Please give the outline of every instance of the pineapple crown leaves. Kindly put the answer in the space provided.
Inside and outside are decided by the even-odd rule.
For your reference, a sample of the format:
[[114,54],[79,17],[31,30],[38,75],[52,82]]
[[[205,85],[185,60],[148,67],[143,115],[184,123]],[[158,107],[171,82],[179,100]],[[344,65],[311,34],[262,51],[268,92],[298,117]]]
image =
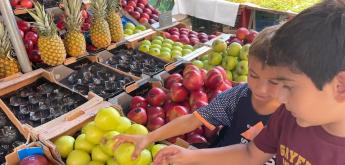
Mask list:
[[66,16],[64,22],[65,20],[65,24],[68,31],[80,31],[80,28],[83,23],[82,15],[80,10],[82,5],[82,2],[79,0],[63,0],[63,2],[65,10],[65,14]]
[[121,8],[119,0],[107,0],[107,10],[110,11],[115,10],[115,12],[119,12]]
[[91,5],[92,10],[94,15],[94,19],[100,18],[104,18],[106,13],[107,5],[106,0],[92,0]]
[[7,30],[5,29],[5,25],[0,20],[0,57],[6,57],[10,59],[11,59],[10,54],[11,48],[11,44],[9,36]]
[[34,11],[26,10],[34,19],[37,22],[33,24],[37,27],[37,28],[39,32],[39,35],[46,36],[52,36],[57,34],[57,28],[53,20],[53,17],[49,14],[46,13],[43,5],[42,5],[38,2],[33,2],[35,7],[35,9]]

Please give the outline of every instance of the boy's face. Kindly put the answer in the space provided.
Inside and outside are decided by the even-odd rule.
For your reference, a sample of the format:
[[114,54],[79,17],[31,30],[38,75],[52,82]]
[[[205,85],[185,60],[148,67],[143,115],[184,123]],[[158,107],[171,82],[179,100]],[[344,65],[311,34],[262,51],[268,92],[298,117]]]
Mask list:
[[248,81],[248,85],[252,92],[252,94],[254,101],[262,103],[268,103],[272,101],[276,101],[276,97],[278,90],[278,85],[277,81],[274,80],[275,70],[271,67],[267,66],[263,67],[263,62],[262,62],[255,57],[249,57],[249,66]]
[[289,68],[285,67],[276,67],[277,80],[280,82],[279,91],[277,97],[280,101],[286,105],[286,109],[295,117],[297,122],[301,127],[305,127],[323,125],[331,125],[344,120],[345,110],[339,105],[344,104],[342,99],[341,101],[336,99],[338,94],[336,87],[338,83],[336,79],[324,85],[322,90],[317,89],[309,77],[302,73],[296,73],[292,72]]

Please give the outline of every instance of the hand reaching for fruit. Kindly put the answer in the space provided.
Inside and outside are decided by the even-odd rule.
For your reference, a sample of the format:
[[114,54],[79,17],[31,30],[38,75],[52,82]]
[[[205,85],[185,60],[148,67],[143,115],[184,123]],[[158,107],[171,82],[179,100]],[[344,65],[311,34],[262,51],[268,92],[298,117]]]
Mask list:
[[189,150],[175,145],[171,145],[160,150],[157,154],[153,162],[153,165],[163,165],[170,164],[187,165],[191,165],[195,163],[191,162],[195,159],[191,154],[193,153],[193,150]]
[[148,137],[149,136],[143,135],[127,135],[123,134],[121,135],[115,136],[113,140],[116,141],[117,141],[113,148],[114,152],[122,143],[130,142],[128,143],[132,143],[135,145],[135,149],[132,155],[132,159],[134,160],[137,159],[141,152],[151,143]]

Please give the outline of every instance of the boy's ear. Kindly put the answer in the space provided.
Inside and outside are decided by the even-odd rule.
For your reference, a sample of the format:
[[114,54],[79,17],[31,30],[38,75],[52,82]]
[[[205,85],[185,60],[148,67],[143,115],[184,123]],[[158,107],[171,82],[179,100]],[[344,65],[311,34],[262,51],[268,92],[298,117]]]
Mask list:
[[341,101],[345,101],[345,71],[343,71],[339,73],[335,76],[335,83],[334,88],[336,100]]

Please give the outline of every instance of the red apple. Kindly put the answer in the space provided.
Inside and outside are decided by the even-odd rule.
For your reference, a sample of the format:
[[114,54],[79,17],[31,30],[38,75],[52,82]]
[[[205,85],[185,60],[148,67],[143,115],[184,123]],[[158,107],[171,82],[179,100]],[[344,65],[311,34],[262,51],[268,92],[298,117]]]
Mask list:
[[240,40],[244,40],[247,36],[248,35],[250,34],[249,30],[246,28],[243,27],[239,28],[236,32],[236,37],[240,39]]
[[187,101],[184,101],[178,104],[185,107],[188,111],[188,113],[191,113],[191,107],[189,103],[189,100],[185,100]]
[[141,15],[143,13],[143,9],[139,7],[135,7],[134,10],[135,11],[139,13]]
[[35,33],[31,31],[27,32],[25,35],[24,42],[29,41],[27,40],[31,40],[35,45],[37,43],[38,39],[38,35]]
[[157,118],[152,118],[148,120],[147,127],[150,131],[153,131],[159,128],[165,124],[165,120],[164,119],[160,117],[155,117]]
[[[200,43],[200,40],[195,38],[191,38],[190,41],[191,46],[192,45],[196,45]],[[206,42],[207,42],[207,41],[206,40]]]
[[138,0],[138,3],[141,3],[145,5],[145,7],[148,3],[148,0]]
[[180,28],[180,31],[184,31],[188,32],[191,31],[187,28],[182,28],[184,27]]
[[147,8],[145,8],[144,7],[143,12],[148,14],[149,15],[153,14],[152,13],[151,9]]
[[146,98],[149,104],[153,106],[162,106],[166,100],[167,98],[167,94],[161,89],[157,87],[155,87],[151,89],[148,93]]
[[180,29],[180,34],[183,35],[181,34],[188,36],[189,32],[187,31],[181,31]]
[[129,13],[133,12],[134,11],[134,7],[132,6],[127,5],[125,8],[125,10]]
[[24,8],[25,8],[29,9],[33,7],[33,2],[32,4],[31,0],[21,0],[20,5]]
[[222,91],[220,90],[214,90],[208,93],[208,99],[210,103],[218,94],[222,93]]
[[164,85],[165,88],[170,89],[172,85],[172,84],[177,83],[182,83],[183,79],[183,78],[180,74],[176,73],[169,75],[167,79],[165,80]]
[[177,32],[179,32],[179,29],[175,27],[174,27],[172,28],[171,28],[168,30],[170,33],[174,31]]
[[171,35],[175,35],[180,36],[180,33],[177,31],[171,31],[170,33]]
[[216,69],[214,69],[210,70],[207,74],[207,77],[205,82],[205,86],[209,89],[215,89],[219,86],[224,82],[224,80],[223,76],[220,71]]
[[33,49],[35,50],[32,50],[31,54],[28,54],[28,56],[30,60],[30,61],[35,62],[37,63],[42,62],[39,52],[37,49]]
[[191,112],[193,112],[199,109],[200,108],[208,105],[208,103],[203,101],[195,101],[191,108]]
[[139,20],[140,23],[143,24],[148,23],[148,19],[144,17],[141,17]]
[[139,18],[140,20],[140,13],[136,11],[134,11],[129,14],[134,17],[134,18],[138,20]]
[[147,114],[145,109],[140,107],[139,108],[135,108],[131,110],[130,111],[127,115],[128,118],[134,122],[140,124],[145,125],[147,121]]
[[183,135],[176,136],[168,139],[166,140],[169,141],[170,143],[174,143],[172,144],[176,143],[177,138],[179,138],[185,140],[186,138],[186,137],[183,133]]
[[30,40],[28,40],[24,42],[24,45],[26,50],[28,54],[31,54],[34,47],[34,45],[32,41]]
[[18,165],[48,165],[48,161],[45,156],[39,155],[32,155],[27,157],[26,157],[18,163],[20,164]]
[[145,6],[151,10],[154,10],[154,7],[149,3]]
[[200,69],[196,66],[191,64],[187,64],[189,65],[186,65],[183,71],[183,75],[185,75],[190,71],[194,70],[198,72],[200,72]]
[[204,133],[203,127],[201,126],[199,127],[193,131],[187,134],[187,138],[188,137],[194,134],[203,135]]
[[197,101],[202,102],[208,103],[208,101],[207,94],[204,92],[200,90],[198,91],[193,91],[190,96],[189,101],[190,105],[193,106]]
[[173,107],[178,105],[179,104],[175,103],[170,100],[166,101],[163,107],[163,108],[165,112],[166,115]]
[[208,38],[210,40],[216,37],[216,35],[209,35]]
[[221,85],[216,88],[216,90],[225,91],[228,89],[232,88],[231,84],[228,83],[224,81]]
[[144,9],[145,8],[145,4],[139,3],[137,3],[137,7],[140,7],[138,8]]
[[12,7],[15,7],[17,4],[18,6],[19,0],[11,0],[10,3]]
[[198,134],[194,134],[192,135],[187,138],[187,142],[191,144],[194,144],[207,143],[207,142],[206,138]]
[[141,18],[146,18],[147,20],[147,22],[150,17],[148,14],[144,13],[142,13],[141,16]]
[[177,35],[171,34],[171,38],[169,38],[175,42],[178,42],[179,40],[179,35]]
[[133,1],[128,1],[127,4],[127,6],[132,6],[133,8],[136,7],[137,4]]
[[206,80],[207,72],[208,71],[204,69],[200,69],[200,71],[202,75],[204,82]]
[[250,32],[248,36],[247,34],[246,40],[248,43],[252,43],[257,35],[259,33],[253,30],[251,31]]
[[18,28],[24,32],[24,33],[28,31],[30,28],[30,23],[25,21],[19,20],[21,21],[17,21]]
[[150,120],[151,118],[155,118],[160,117],[164,119],[165,117],[165,112],[161,107],[151,106],[149,108],[148,107],[146,111],[147,113],[148,119]]
[[201,71],[192,70],[185,74],[184,73],[183,80],[183,84],[185,87],[186,88],[191,91],[196,91],[201,89],[204,84],[204,81],[202,76],[200,72]]
[[178,117],[183,116],[188,114],[188,110],[183,106],[181,106],[177,105],[179,106],[174,106],[166,115],[168,121],[171,121]]
[[120,2],[122,6],[122,7],[127,6],[127,0],[121,0],[121,2]]
[[163,37],[171,39],[169,38],[171,38],[171,34],[167,32],[164,32],[162,33]]
[[183,34],[180,33],[180,40],[183,39],[189,39],[189,37],[187,35]]
[[216,69],[220,71],[221,72],[224,79],[225,80],[227,80],[227,74],[224,68],[220,66],[217,66],[212,69]]
[[130,109],[132,109],[136,108],[141,107],[145,109],[147,108],[148,104],[145,98],[144,98],[140,96],[136,96],[132,98],[130,106]]
[[175,83],[171,85],[170,91],[169,95],[172,101],[177,102],[181,102],[187,99],[188,97],[188,90],[184,87],[182,83]]

